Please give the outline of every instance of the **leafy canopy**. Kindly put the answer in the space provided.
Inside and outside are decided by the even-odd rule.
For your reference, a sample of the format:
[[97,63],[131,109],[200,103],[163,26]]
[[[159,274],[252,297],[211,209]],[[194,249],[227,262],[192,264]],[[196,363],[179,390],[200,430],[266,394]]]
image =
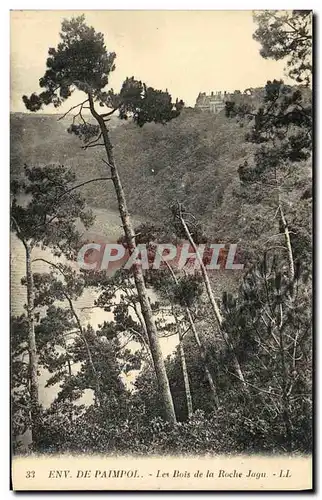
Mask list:
[[11,217],[12,229],[22,241],[29,241],[32,246],[50,247],[57,256],[63,253],[72,259],[76,250],[82,242],[82,235],[75,225],[79,219],[87,229],[93,222],[94,218],[92,211],[86,208],[85,201],[81,194],[75,188],[76,175],[65,167],[60,165],[56,166],[35,167],[31,168],[25,165],[24,170],[24,178],[11,180]]
[[259,25],[253,36],[255,40],[261,43],[262,47],[260,54],[265,58],[271,58],[276,60],[287,59],[288,76],[299,83],[306,82],[306,85],[310,83],[312,71],[312,12],[308,10],[279,11],[271,10],[254,12],[254,21]]
[[33,93],[30,97],[23,95],[23,101],[28,110],[35,111],[42,109],[43,105],[53,104],[57,108],[67,100],[75,90],[83,91],[102,107],[112,109],[111,113],[118,110],[120,119],[127,119],[130,115],[139,126],[152,121],[159,123],[165,123],[178,115],[185,104],[181,101],[172,104],[171,95],[166,91],[156,90],[148,86],[132,77],[125,80],[119,93],[114,93],[113,89],[106,90],[110,73],[114,71],[116,54],[107,50],[104,41],[104,36],[85,24],[85,17],[83,15],[78,17],[63,21],[60,35],[61,41],[56,48],[50,48],[48,52],[47,69],[44,75],[39,81],[40,87],[44,89],[40,94]]
[[27,108],[31,111],[38,111],[44,105],[52,104],[56,107],[60,106],[72,93],[76,89],[86,92],[90,91],[98,94],[107,85],[110,72],[115,69],[114,61],[117,54],[106,50],[102,33],[96,33],[94,28],[86,26],[83,16],[63,21],[60,35],[61,41],[56,48],[48,48],[47,69],[44,75],[39,81],[40,87],[46,89],[38,95],[33,93],[30,98],[23,96],[23,100]]

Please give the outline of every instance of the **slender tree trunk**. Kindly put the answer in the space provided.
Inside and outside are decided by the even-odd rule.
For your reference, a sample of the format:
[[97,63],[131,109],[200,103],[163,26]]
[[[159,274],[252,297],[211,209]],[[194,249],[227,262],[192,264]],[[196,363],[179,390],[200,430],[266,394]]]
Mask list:
[[[284,335],[282,330],[283,326],[283,315],[282,304],[280,304],[280,319],[279,330],[280,352],[282,371],[282,389],[283,411],[283,417],[287,442],[288,448],[291,452],[293,447],[293,434],[292,423],[290,413],[290,404],[288,392],[288,386],[289,376],[287,364],[285,357]],[[279,200],[279,208],[281,224],[283,228],[286,246],[289,265],[289,275],[290,281],[294,282],[295,275],[293,253],[289,230],[280,199]],[[294,296],[294,291],[292,286],[292,290],[290,298],[293,302]]]
[[[161,348],[154,320],[151,306],[145,285],[143,273],[140,266],[133,265],[132,270],[141,307],[142,313],[146,327],[157,380],[164,409],[164,417],[169,423],[175,425],[176,419],[174,407],[167,376]],[[132,254],[136,248],[135,235],[130,219],[124,192],[117,168],[114,159],[113,150],[104,119],[96,112],[91,94],[88,94],[89,99],[90,109],[93,116],[97,121],[100,127],[105,147],[109,167],[117,198],[119,210],[128,247],[130,254]]]
[[94,377],[95,383],[95,403],[97,406],[101,406],[101,394],[100,387],[99,376],[96,369],[94,364],[89,346],[84,334],[83,335],[82,333],[81,338],[84,342],[88,357],[88,361],[92,371]]
[[203,362],[205,372],[210,388],[211,394],[214,404],[215,408],[218,409],[220,405],[216,387],[212,376],[208,366],[205,350],[200,340],[200,338],[195,326],[191,313],[187,306],[186,311],[187,317],[194,335],[197,344],[199,348],[201,358]]
[[280,356],[282,372],[282,391],[283,413],[283,417],[287,442],[287,446],[290,451],[292,451],[293,445],[293,436],[292,423],[290,413],[290,404],[288,391],[289,373],[285,354],[285,350],[283,328],[283,307],[281,303],[279,307],[280,311],[280,319],[278,327]]
[[285,216],[282,205],[280,183],[278,177],[278,173],[275,165],[274,172],[274,178],[276,190],[277,204],[277,210],[280,216],[280,223],[283,229],[285,240],[286,245],[289,264],[289,268],[290,276],[291,281],[294,281],[294,274],[295,276],[294,267],[294,263],[292,247],[291,242],[290,235],[287,222]]
[[[187,305],[184,309],[189,323],[199,349],[201,358],[203,362],[205,373],[209,384],[212,397],[214,404],[216,409],[218,409],[220,405],[216,388],[214,381],[208,366],[205,350],[202,344],[198,333],[195,326],[190,310]],[[163,260],[167,267],[175,283],[178,284],[178,280],[173,270],[167,261]]]
[[69,304],[70,309],[76,321],[79,332],[79,336],[83,342],[85,346],[86,351],[89,365],[93,374],[95,382],[95,388],[94,392],[95,396],[95,404],[99,406],[101,405],[101,396],[100,385],[99,374],[98,374],[93,361],[90,348],[85,335],[79,318],[76,312],[72,301],[70,297],[65,293],[63,293]]
[[185,392],[187,405],[188,417],[189,418],[192,416],[193,412],[192,396],[191,393],[189,379],[186,363],[185,354],[183,344],[183,339],[180,339],[179,344],[179,350],[182,369],[184,382]]
[[71,379],[72,373],[71,364],[70,359],[68,354],[67,353],[68,358],[67,356],[67,362],[68,374]]
[[224,340],[231,355],[234,368],[239,379],[243,385],[245,390],[247,390],[247,386],[237,357],[234,351],[233,346],[227,333],[222,327],[222,317],[218,306],[214,297],[209,278],[205,267],[196,245],[193,239],[185,221],[180,210],[179,215],[180,221],[188,239],[194,250],[196,254],[197,259],[199,263],[205,286],[214,315],[219,327],[220,332]]
[[137,304],[133,303],[133,309],[134,309],[140,324],[144,333],[142,334],[139,332],[133,329],[132,330],[140,339],[147,354],[149,367],[150,366],[153,370],[154,369],[154,365],[150,347],[148,341],[149,339],[145,324],[144,319],[138,307],[137,308]]
[[188,418],[192,417],[193,411],[193,405],[191,392],[188,372],[186,362],[185,354],[183,345],[183,341],[182,328],[180,323],[178,320],[174,307],[172,307],[172,313],[175,319],[177,331],[179,336],[179,351],[181,364],[183,375],[185,392],[187,405]]
[[285,239],[288,257],[289,264],[290,278],[293,282],[295,273],[294,272],[294,263],[292,247],[291,242],[290,235],[287,222],[285,217],[281,203],[279,203],[279,208],[281,224],[283,228],[284,232]]
[[31,246],[25,241],[23,241],[26,255],[26,268],[27,290],[27,308],[28,330],[28,340],[29,362],[30,389],[31,411],[31,416],[32,426],[31,430],[32,434],[32,441],[35,446],[37,446],[38,437],[39,421],[40,416],[39,413],[39,395],[38,372],[38,364],[37,349],[35,335],[34,301],[34,284],[31,263]]
[[[64,339],[64,346],[66,353],[67,369],[67,373],[70,380],[72,376],[72,372],[71,359],[69,355],[68,350],[66,339]],[[72,407],[73,399],[72,394],[71,392],[69,396],[70,408],[69,415],[70,421],[72,424],[73,420],[73,412]]]

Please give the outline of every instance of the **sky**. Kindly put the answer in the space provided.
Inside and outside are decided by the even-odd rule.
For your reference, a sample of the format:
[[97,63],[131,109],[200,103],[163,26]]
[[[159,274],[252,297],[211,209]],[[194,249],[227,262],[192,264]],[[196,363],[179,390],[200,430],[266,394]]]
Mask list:
[[[134,76],[155,88],[169,91],[173,98],[183,99],[187,106],[194,106],[196,98],[199,92],[244,90],[249,87],[258,87],[275,78],[283,78],[285,62],[266,60],[259,55],[260,45],[251,38],[256,28],[251,11],[94,11],[11,11],[11,112],[26,112],[21,95],[39,91],[39,78],[44,74],[48,48],[56,46],[59,41],[59,33],[62,20],[84,13],[86,22],[104,34],[107,50],[117,52],[116,69],[110,79],[110,86],[118,92],[126,76]],[[75,95],[57,111],[53,106],[48,106],[43,112],[64,112],[79,101],[79,95]]]

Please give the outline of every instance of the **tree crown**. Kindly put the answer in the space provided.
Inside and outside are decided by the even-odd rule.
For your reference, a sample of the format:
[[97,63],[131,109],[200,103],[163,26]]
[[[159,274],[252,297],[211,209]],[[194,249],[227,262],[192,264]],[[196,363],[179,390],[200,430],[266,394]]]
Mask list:
[[[60,35],[61,41],[56,48],[49,48],[47,62],[47,69],[43,77],[39,81],[40,87],[44,89],[40,94],[32,93],[30,97],[23,95],[23,101],[27,109],[34,112],[40,110],[45,105],[53,104],[57,108],[67,100],[76,89],[84,92],[102,107],[106,107],[112,110],[110,114],[118,110],[120,119],[127,119],[130,115],[138,125],[142,126],[148,122],[164,123],[178,116],[184,105],[183,101],[172,102],[171,95],[166,91],[157,90],[132,77],[125,80],[119,93],[115,93],[112,89],[106,89],[110,73],[114,71],[116,54],[107,50],[104,41],[103,34],[86,25],[84,15],[63,21]],[[80,115],[86,100],[81,106]]]
[[261,43],[262,47],[260,53],[265,58],[271,58],[276,60],[287,59],[287,68],[288,76],[300,83],[305,82],[309,84],[311,80],[312,66],[312,12],[308,10],[279,11],[271,10],[254,12],[254,21],[259,25],[252,38]]

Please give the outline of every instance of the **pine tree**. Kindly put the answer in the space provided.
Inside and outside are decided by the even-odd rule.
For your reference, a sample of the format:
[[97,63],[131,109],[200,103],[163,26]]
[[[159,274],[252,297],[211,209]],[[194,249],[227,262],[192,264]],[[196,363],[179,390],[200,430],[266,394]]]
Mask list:
[[260,42],[262,47],[259,53],[265,58],[271,58],[276,60],[287,59],[287,65],[288,75],[299,83],[305,82],[307,85],[311,83],[312,69],[312,11],[308,10],[295,10],[291,11],[275,10],[254,11],[254,20],[258,25],[253,37],[256,41]]
[[276,440],[280,440],[281,445],[289,451],[300,449],[307,451],[310,447],[311,437],[312,384],[311,379],[312,349],[310,307],[310,296],[304,283],[300,267],[296,266],[294,279],[289,277],[288,264],[282,253],[273,249],[264,253],[264,257],[245,275],[236,296],[225,294],[223,298],[224,310],[224,323],[226,330],[234,332],[234,343],[236,351],[242,356],[250,393],[249,404],[253,406],[255,415],[264,420],[267,431]]
[[244,389],[247,390],[247,388],[243,372],[229,335],[222,327],[222,316],[219,305],[217,304],[206,268],[190,230],[186,222],[184,213],[181,204],[178,204],[174,209],[174,215],[178,220],[186,237],[196,254],[196,259],[200,266],[202,277],[209,300],[211,308],[214,318],[217,323],[220,333],[230,353],[234,369]]
[[80,246],[81,238],[80,232],[76,230],[75,223],[78,217],[87,228],[93,222],[93,217],[90,211],[86,210],[84,201],[81,195],[73,190],[75,175],[62,166],[53,167],[47,166],[43,168],[37,167],[32,168],[25,166],[23,179],[14,179],[11,183],[11,229],[22,243],[25,250],[27,302],[28,345],[29,357],[30,402],[31,406],[32,440],[37,447],[38,432],[40,413],[38,378],[38,357],[35,333],[35,292],[32,265],[34,247],[49,248],[58,256],[63,254],[70,258],[75,256],[76,248]]
[[[44,105],[52,104],[57,108],[70,97],[74,90],[85,92],[86,99],[69,110],[78,109],[69,130],[84,140],[86,148],[104,146],[106,157],[103,162],[108,167],[115,190],[124,231],[130,253],[136,252],[135,236],[128,210],[125,195],[114,156],[107,124],[112,114],[118,112],[120,120],[130,117],[141,128],[145,123],[152,122],[164,124],[178,116],[183,106],[183,101],[173,103],[169,94],[152,88],[132,77],[125,80],[119,93],[115,94],[112,89],[106,91],[110,73],[115,69],[115,53],[108,52],[104,44],[103,34],[95,32],[94,28],[85,24],[84,15],[67,21],[63,21],[60,36],[61,40],[56,49],[49,48],[46,73],[40,80],[40,86],[45,89],[38,95],[34,93],[30,97],[22,96],[28,110],[37,111]],[[139,266],[133,266],[133,274],[148,335],[156,374],[163,401],[165,418],[170,422],[175,423],[175,413],[151,307],[146,290],[142,271]],[[84,108],[88,108],[97,125],[87,122],[82,114]],[[97,111],[96,104],[109,110],[103,113]],[[75,123],[76,117],[80,117],[80,123]]]
[[[167,261],[159,251],[156,243],[172,241],[176,243],[177,237],[171,231],[172,225],[159,226],[151,224],[142,224],[135,229],[138,236],[138,241],[147,245],[150,264],[154,262],[155,258],[159,258],[161,266],[159,270],[154,269],[146,274],[148,283],[158,295],[158,297],[173,315],[175,318],[178,314],[181,319],[175,322],[175,332],[179,337],[179,350],[183,372],[186,368],[183,340],[188,332],[191,331],[198,347],[199,353],[204,371],[209,385],[211,396],[211,400],[214,408],[219,409],[219,400],[217,390],[207,358],[207,354],[196,327],[192,311],[193,305],[197,303],[202,292],[201,281],[201,277],[197,274],[188,274],[175,270],[175,266]],[[188,373],[185,373],[187,401],[191,408],[189,392],[191,392],[188,386]],[[180,227],[175,227],[176,231],[180,233]],[[200,230],[200,236],[202,239],[202,231]],[[169,328],[168,324],[165,328]]]

